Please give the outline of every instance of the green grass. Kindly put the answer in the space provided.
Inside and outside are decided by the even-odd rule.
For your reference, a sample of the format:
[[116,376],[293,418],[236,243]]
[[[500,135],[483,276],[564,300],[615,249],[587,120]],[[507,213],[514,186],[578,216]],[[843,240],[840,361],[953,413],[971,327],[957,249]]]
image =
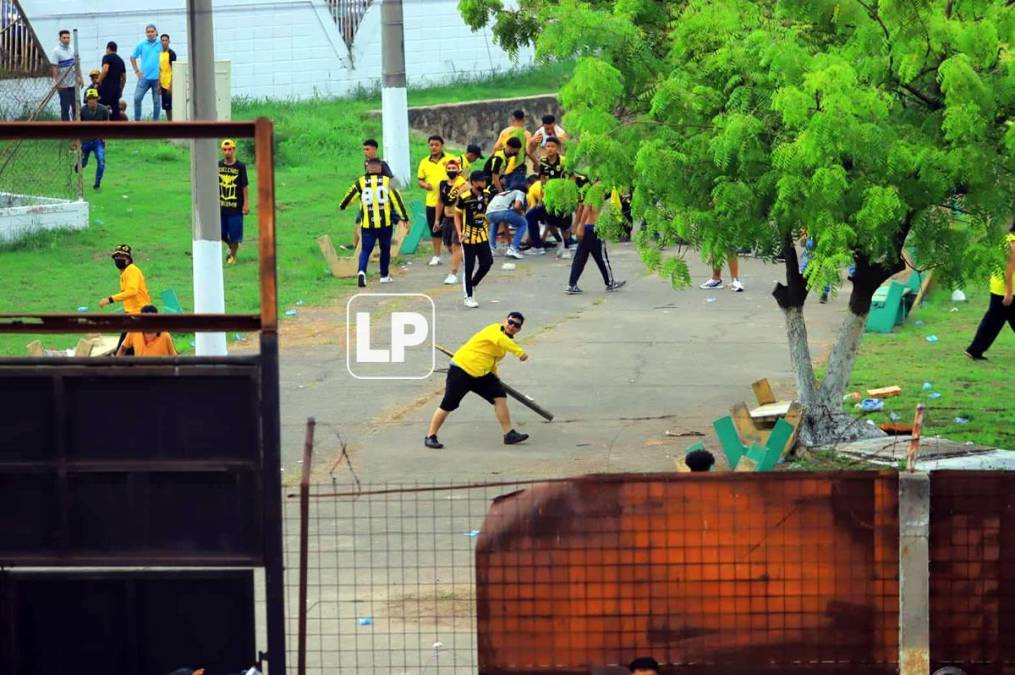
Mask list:
[[[971,441],[982,445],[1015,449],[1015,382],[1010,365],[1015,361],[1015,338],[1006,327],[988,353],[989,361],[972,363],[962,352],[971,340],[987,304],[988,294],[984,286],[964,289],[969,299],[966,303],[951,303],[950,292],[938,290],[893,334],[865,334],[848,391],[864,392],[869,388],[897,385],[903,389],[902,396],[886,399],[884,412],[870,414],[870,418],[879,423],[887,420],[892,410],[902,417],[901,422],[911,422],[918,402],[927,405],[923,436],[940,436],[959,441]],[[942,397],[933,400],[927,395],[938,391]],[[937,336],[938,342],[928,342],[926,338],[931,335]],[[965,424],[955,422],[955,417],[968,419]],[[925,382],[932,384],[929,390],[922,389]],[[854,404],[850,402],[847,407],[852,413]]]
[[[108,254],[117,243],[130,243],[147,278],[154,300],[164,288],[175,288],[186,312],[193,309],[191,244],[191,206],[189,150],[169,142],[116,141],[108,143],[106,172],[101,192],[85,188],[90,207],[90,228],[80,233],[45,233],[0,250],[5,292],[0,295],[0,313],[68,313],[84,307],[97,312],[97,300],[118,291],[118,274]],[[368,137],[381,138],[380,117],[366,114],[381,107],[379,95],[359,98],[297,102],[238,101],[233,108],[234,119],[273,118],[276,132],[276,194],[277,252],[280,312],[301,300],[307,305],[322,305],[343,292],[353,281],[331,278],[314,240],[329,233],[336,245],[351,242],[355,209],[340,213],[336,206],[347,188],[362,171],[361,141]],[[499,75],[481,82],[457,81],[438,88],[409,91],[410,105],[523,96],[555,91],[570,71],[570,64],[554,64],[531,70]],[[225,269],[226,307],[231,313],[256,312],[259,306],[256,213],[254,209],[244,225],[246,242],[240,250],[240,264]],[[76,336],[42,336],[0,335],[0,355],[24,355],[26,343],[38,336],[48,348],[67,348],[76,344]],[[239,158],[250,165],[252,202],[255,194],[251,141],[239,143]],[[413,167],[426,152],[425,138],[414,136],[411,145]],[[422,200],[422,193],[413,186],[402,192],[410,203]],[[91,184],[94,168],[85,168],[86,186]],[[176,340],[180,349],[187,350],[190,337]]]

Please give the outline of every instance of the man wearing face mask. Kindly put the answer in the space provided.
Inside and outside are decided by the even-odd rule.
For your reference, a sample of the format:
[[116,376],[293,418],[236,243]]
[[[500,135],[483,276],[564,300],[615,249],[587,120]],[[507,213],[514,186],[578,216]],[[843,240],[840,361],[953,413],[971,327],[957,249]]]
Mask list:
[[435,221],[441,224],[442,238],[445,247],[452,253],[451,270],[443,282],[446,286],[456,284],[458,280],[457,275],[459,271],[462,259],[462,252],[461,243],[454,222],[455,203],[463,189],[467,189],[468,182],[460,170],[459,160],[452,159],[447,161],[446,168],[447,179],[440,181],[439,188],[440,200],[437,205]]
[[[131,246],[123,243],[115,248],[112,254],[113,261],[120,273],[120,292],[98,300],[99,308],[122,301],[125,314],[139,314],[143,307],[152,303],[143,272],[133,263]],[[122,345],[126,336],[126,332],[121,334],[117,349]]]

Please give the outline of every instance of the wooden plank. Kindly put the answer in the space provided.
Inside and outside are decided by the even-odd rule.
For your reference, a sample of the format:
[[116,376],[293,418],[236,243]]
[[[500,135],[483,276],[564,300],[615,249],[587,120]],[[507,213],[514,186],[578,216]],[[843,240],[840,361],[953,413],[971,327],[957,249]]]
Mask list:
[[753,472],[757,470],[757,462],[746,455],[742,455],[733,471],[738,472]]
[[769,404],[760,406],[751,410],[750,415],[752,419],[781,417],[787,415],[794,401],[779,401]]
[[768,430],[759,428],[752,417],[747,404],[743,402],[740,402],[731,407],[730,413],[740,437],[746,443],[757,443],[762,444],[767,440]]
[[348,278],[357,276],[359,255],[361,249],[358,243],[354,253],[352,257],[338,258],[331,239],[329,235],[325,234],[317,238],[317,243],[333,276],[337,278]]
[[922,282],[910,310],[910,313],[917,308],[918,308],[929,289],[932,283],[933,269],[923,274]]
[[888,398],[901,395],[902,391],[901,387],[897,386],[890,386],[886,387],[867,389],[867,396],[870,398]]
[[777,399],[775,397],[767,378],[762,378],[751,384],[757,401],[759,405],[763,406],[767,404],[775,403]]

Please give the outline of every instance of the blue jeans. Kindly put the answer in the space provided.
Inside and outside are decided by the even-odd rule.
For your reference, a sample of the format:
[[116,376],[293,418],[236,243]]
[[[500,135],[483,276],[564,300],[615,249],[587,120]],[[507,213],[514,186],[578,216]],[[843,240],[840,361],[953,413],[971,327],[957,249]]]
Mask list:
[[151,89],[152,95],[153,108],[152,119],[156,121],[160,120],[161,100],[161,91],[158,79],[149,80],[147,79],[138,79],[134,95],[134,121],[140,121],[142,113],[142,102],[147,92]]
[[490,228],[490,243],[492,248],[496,246],[496,233],[501,222],[505,222],[513,225],[516,229],[511,243],[511,247],[517,250],[527,230],[528,225],[525,217],[515,211],[510,210],[506,210],[487,213],[487,218]]
[[526,193],[528,187],[527,182],[527,173],[524,163],[511,173],[504,176],[501,181],[506,189],[516,189]]
[[58,87],[59,104],[62,121],[70,121],[74,118],[76,94],[76,88],[72,87]]
[[99,188],[105,169],[105,148],[104,141],[100,139],[93,139],[82,143],[82,159],[81,166],[83,170],[87,164],[91,153],[94,152],[96,157],[96,169],[94,186]]
[[375,244],[380,243],[380,277],[389,277],[389,268],[393,230],[392,226],[378,228],[369,228],[365,227],[361,229],[361,250],[358,271],[365,273]]

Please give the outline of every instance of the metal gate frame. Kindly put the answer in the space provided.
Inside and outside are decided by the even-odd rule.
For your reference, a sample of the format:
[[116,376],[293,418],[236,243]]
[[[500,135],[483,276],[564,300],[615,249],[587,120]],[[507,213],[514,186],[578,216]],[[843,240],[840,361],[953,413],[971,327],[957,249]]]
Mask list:
[[[193,314],[110,315],[94,313],[76,314],[0,314],[0,333],[35,334],[141,331],[210,332],[236,331],[259,332],[261,446],[262,450],[262,547],[265,584],[268,654],[272,672],[285,673],[284,579],[281,504],[279,381],[273,123],[266,117],[253,121],[211,122],[86,122],[0,122],[0,139],[85,139],[97,136],[113,139],[201,139],[229,137],[254,139],[257,186],[259,238],[260,313],[239,315]],[[188,365],[196,360],[178,357],[167,359],[150,359],[145,362],[151,365]],[[81,360],[52,358],[46,364],[80,365]],[[1,359],[0,366],[26,365],[26,359]],[[217,361],[228,363],[228,357]]]

